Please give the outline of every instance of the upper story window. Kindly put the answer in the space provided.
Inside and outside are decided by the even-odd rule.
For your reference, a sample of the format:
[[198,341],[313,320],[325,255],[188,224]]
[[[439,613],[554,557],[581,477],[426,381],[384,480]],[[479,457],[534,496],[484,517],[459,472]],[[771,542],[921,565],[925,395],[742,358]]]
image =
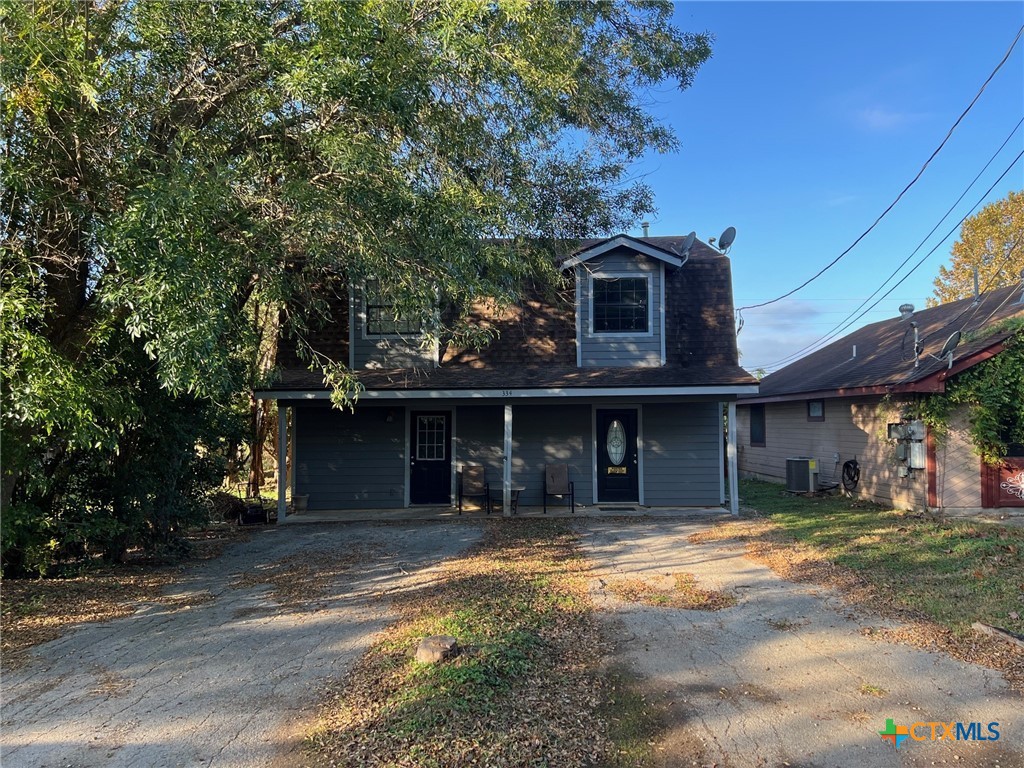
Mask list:
[[594,275],[592,279],[591,299],[592,303],[592,331],[596,334],[646,334],[651,332],[650,305],[650,296],[651,284],[648,276],[633,276],[627,277]]
[[365,332],[367,336],[402,336],[419,335],[422,330],[422,322],[418,319],[412,319],[399,316],[394,307],[384,299],[381,295],[377,281],[367,281],[365,291]]

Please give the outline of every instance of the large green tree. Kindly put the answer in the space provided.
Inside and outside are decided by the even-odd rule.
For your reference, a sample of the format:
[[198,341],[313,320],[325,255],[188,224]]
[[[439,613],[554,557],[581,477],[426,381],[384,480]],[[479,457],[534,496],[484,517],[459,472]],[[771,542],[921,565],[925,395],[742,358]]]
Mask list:
[[[675,150],[676,138],[645,110],[650,88],[667,80],[684,89],[710,54],[709,37],[674,29],[669,2],[570,3],[470,0],[327,2],[323,0],[2,0],[0,214],[4,227],[2,272],[3,506],[43,493],[54,456],[100,450],[114,464],[128,432],[156,429],[144,392],[169,401],[225,405],[249,384],[261,342],[252,307],[280,307],[284,332],[301,342],[342,282],[374,275],[398,312],[430,314],[440,300],[453,308],[436,332],[448,338],[472,339],[463,309],[483,295],[514,301],[525,283],[553,279],[551,248],[569,238],[621,230],[653,208],[650,189],[628,177],[630,164],[646,152]],[[343,365],[304,351],[343,392],[348,382]]]
[[974,296],[974,270],[978,269],[979,287],[983,290],[990,290],[1019,282],[1024,271],[1024,191],[1013,191],[1005,198],[987,205],[975,215],[965,220],[961,228],[960,237],[953,245],[950,265],[940,267],[938,277],[934,280],[935,298],[929,298],[929,306]]

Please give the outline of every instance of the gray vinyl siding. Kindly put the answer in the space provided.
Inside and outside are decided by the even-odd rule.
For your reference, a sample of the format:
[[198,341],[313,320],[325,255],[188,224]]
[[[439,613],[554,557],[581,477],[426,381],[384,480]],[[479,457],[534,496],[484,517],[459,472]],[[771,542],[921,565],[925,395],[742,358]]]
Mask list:
[[644,504],[648,506],[716,506],[720,505],[721,475],[719,444],[722,439],[722,421],[719,403],[702,403],[644,405],[642,411]]
[[357,289],[353,291],[352,311],[353,331],[351,336],[352,348],[352,365],[354,369],[369,368],[399,368],[432,367],[436,364],[436,347],[420,348],[420,338],[415,336],[405,337],[390,336],[386,337],[367,337],[365,330],[365,311],[362,292]]
[[824,400],[825,421],[808,421],[806,400],[765,404],[765,447],[751,447],[749,407],[740,404],[737,409],[738,465],[741,477],[751,477],[783,483],[786,478],[786,458],[807,456],[818,460],[819,483],[840,482],[842,464],[851,459],[857,459],[861,473],[855,496],[903,509],[923,509],[927,503],[927,472],[917,469],[904,478],[898,477],[898,463],[895,458],[895,442],[887,439],[886,424],[900,420],[901,401],[883,403],[879,397],[863,398],[834,398]]
[[[661,278],[661,262],[623,249],[577,267],[580,283],[580,303],[578,315],[580,347],[580,363],[582,367],[627,366],[661,366],[662,331]],[[601,273],[623,274],[628,273],[649,277],[651,289],[650,335],[620,336],[591,333],[591,284],[590,275]]]
[[481,465],[485,467],[485,475],[494,492],[501,492],[503,472],[504,416],[503,407],[499,405],[459,406],[456,412],[456,461],[459,470],[466,464]]
[[406,466],[405,455],[405,421],[400,408],[389,423],[387,417],[392,408],[360,406],[353,413],[326,407],[295,407],[296,455],[296,493],[309,495],[308,507],[312,510],[358,508],[391,508],[404,506]]
[[[552,406],[516,406],[513,411],[513,450],[512,485],[526,488],[520,495],[520,504],[539,507],[543,502],[544,468],[546,464],[568,464],[569,478],[574,483],[577,504],[593,504],[592,467],[592,442],[591,405]],[[560,503],[558,499],[552,498],[550,504]]]

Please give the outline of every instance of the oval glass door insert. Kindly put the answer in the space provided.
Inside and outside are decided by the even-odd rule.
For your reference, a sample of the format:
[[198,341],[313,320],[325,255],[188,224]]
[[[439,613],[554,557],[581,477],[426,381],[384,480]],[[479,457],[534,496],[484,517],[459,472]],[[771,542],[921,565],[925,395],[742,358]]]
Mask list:
[[626,443],[626,439],[624,427],[618,419],[612,421],[609,426],[606,441],[606,448],[610,462],[615,465],[620,465],[625,457]]

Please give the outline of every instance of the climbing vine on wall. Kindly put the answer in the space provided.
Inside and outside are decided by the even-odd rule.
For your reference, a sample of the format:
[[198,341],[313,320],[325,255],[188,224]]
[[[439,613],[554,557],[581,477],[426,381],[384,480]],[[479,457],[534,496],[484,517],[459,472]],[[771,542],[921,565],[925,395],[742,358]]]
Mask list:
[[919,416],[941,435],[948,431],[950,415],[961,405],[967,409],[971,439],[978,453],[987,464],[999,464],[1007,454],[1008,444],[1024,444],[1024,329],[1018,325],[1014,334],[1004,342],[1005,348],[1000,354],[961,373],[947,383],[946,393],[926,396],[919,403]]

